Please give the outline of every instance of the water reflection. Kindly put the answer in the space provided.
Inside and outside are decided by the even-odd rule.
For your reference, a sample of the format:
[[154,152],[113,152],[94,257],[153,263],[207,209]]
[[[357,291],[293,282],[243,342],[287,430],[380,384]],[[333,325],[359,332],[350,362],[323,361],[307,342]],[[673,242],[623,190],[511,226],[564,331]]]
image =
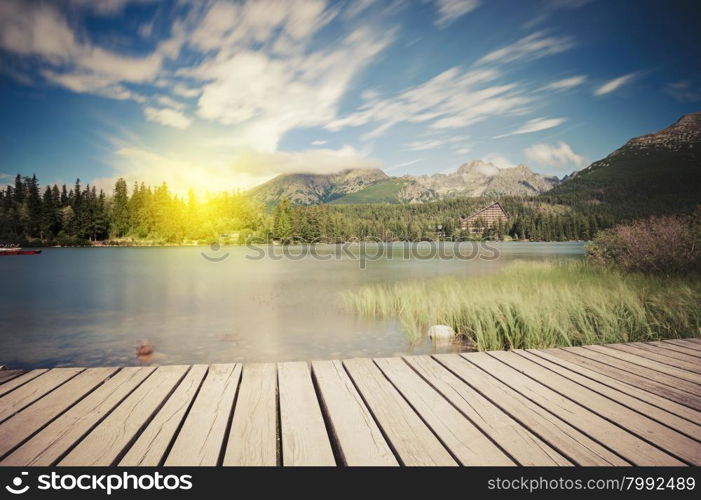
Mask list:
[[[454,345],[435,346],[425,338],[412,346],[399,323],[357,317],[341,308],[340,292],[369,284],[452,275],[471,277],[493,273],[513,259],[581,258],[584,245],[576,243],[499,243],[500,258],[495,260],[433,259],[406,259],[396,257],[405,250],[402,244],[391,245],[391,258],[368,259],[363,270],[356,259],[345,256],[323,260],[307,255],[300,259],[270,259],[251,260],[252,250],[242,247],[220,249],[231,254],[219,263],[202,258],[202,248],[138,248],[48,249],[39,257],[6,259],[0,263],[0,362],[16,367],[55,366],[138,365],[134,347],[145,338],[155,346],[146,363],[158,364],[303,360],[445,352],[460,349]],[[336,255],[336,245],[318,246],[319,255]],[[276,255],[284,250],[278,247],[272,250]]]

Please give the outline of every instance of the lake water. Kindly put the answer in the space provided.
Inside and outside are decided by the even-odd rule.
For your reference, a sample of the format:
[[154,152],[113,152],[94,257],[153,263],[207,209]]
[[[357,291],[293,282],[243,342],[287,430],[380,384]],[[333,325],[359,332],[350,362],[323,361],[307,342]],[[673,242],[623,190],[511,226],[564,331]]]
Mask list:
[[[429,353],[456,350],[457,346],[435,347],[427,338],[413,343],[398,322],[359,317],[343,309],[340,293],[366,285],[453,275],[468,279],[495,272],[514,259],[547,259],[582,258],[583,243],[488,243],[479,250],[480,258],[467,259],[478,250],[470,243],[440,245],[443,258],[436,256],[436,244],[376,246],[320,246],[311,254],[308,248],[291,248],[265,247],[255,250],[244,247],[219,248],[197,247],[149,248],[50,248],[38,256],[9,256],[0,258],[0,364],[21,368],[35,367],[120,365],[304,360]],[[150,361],[136,359],[135,346],[146,338],[156,347]]]

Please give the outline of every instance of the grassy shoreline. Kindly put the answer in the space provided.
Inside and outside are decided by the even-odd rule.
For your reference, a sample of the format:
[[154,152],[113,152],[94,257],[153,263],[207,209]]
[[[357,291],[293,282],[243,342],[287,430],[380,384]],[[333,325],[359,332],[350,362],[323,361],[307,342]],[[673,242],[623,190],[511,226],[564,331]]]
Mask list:
[[358,314],[382,318],[398,318],[415,340],[422,338],[431,324],[449,324],[461,335],[475,341],[479,350],[498,350],[506,348],[546,348],[560,346],[641,341],[697,336],[701,335],[701,278],[668,278],[637,274],[630,274],[595,266],[584,261],[535,263],[516,261],[497,274],[470,279],[451,277],[386,285],[373,285],[343,294],[345,306]]

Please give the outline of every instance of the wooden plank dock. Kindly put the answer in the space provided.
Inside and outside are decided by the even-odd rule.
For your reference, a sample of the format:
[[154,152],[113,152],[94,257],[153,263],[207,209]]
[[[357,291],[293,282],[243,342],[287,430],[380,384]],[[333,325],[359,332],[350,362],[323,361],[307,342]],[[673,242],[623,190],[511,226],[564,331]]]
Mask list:
[[502,351],[390,358],[302,362],[143,367],[69,368],[0,371],[0,466],[72,465],[169,466],[221,465],[310,466],[357,465],[406,466],[507,465],[701,465],[701,338],[555,349]]

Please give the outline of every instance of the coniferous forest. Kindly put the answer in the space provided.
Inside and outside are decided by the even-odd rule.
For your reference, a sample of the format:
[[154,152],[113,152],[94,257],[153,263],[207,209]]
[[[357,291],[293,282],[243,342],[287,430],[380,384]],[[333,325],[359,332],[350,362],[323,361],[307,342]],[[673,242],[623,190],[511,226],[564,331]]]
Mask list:
[[489,204],[495,198],[468,198],[417,204],[394,205],[384,204],[294,206],[285,197],[270,211],[245,193],[227,192],[212,194],[189,192],[184,196],[173,193],[165,183],[155,187],[137,183],[130,187],[120,178],[110,193],[83,184],[41,186],[37,177],[17,176],[14,182],[0,191],[0,243],[41,246],[59,245],[63,246],[109,244],[125,245],[208,244],[214,241],[233,244],[245,243],[251,238],[261,241],[304,242],[324,242],[335,243],[354,240],[409,241],[445,239],[526,239],[534,241],[589,240],[600,230],[610,227],[624,217],[601,206],[561,202],[557,203],[541,198],[505,197],[498,198],[509,215],[508,221],[480,232],[468,234],[460,229],[460,219]]

